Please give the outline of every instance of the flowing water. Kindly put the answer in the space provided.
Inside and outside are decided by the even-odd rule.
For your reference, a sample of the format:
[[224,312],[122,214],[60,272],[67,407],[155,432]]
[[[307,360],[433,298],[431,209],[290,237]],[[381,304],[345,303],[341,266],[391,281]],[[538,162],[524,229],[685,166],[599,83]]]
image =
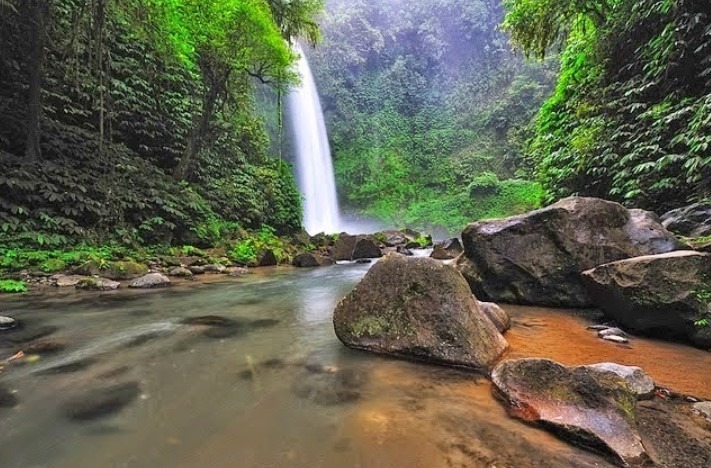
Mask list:
[[[0,464],[3,468],[50,467],[324,467],[533,467],[608,466],[604,459],[561,442],[552,435],[509,418],[492,394],[489,381],[473,373],[385,358],[344,348],[334,336],[331,316],[336,303],[367,272],[368,265],[340,265],[315,270],[267,269],[236,279],[223,277],[175,286],[171,290],[92,293],[60,292],[0,300],[0,311],[22,320],[27,328],[52,333],[44,339],[68,343],[68,348],[55,355],[9,363],[0,378],[0,388],[13,392],[19,402],[14,408],[0,408]],[[660,384],[701,397],[711,397],[711,354],[685,346],[637,338],[627,347],[601,341],[585,328],[589,321],[575,312],[523,307],[505,307],[513,316],[514,326],[506,335],[512,347],[507,357],[544,356],[570,364],[610,361],[643,366]],[[119,384],[139,386],[139,395],[121,410],[93,421],[70,420],[72,405],[89,399],[86,394]],[[183,324],[185,318],[215,314],[236,320],[241,326],[224,328]],[[0,341],[0,358],[9,357],[15,350]]]
[[319,96],[306,56],[300,47],[296,45],[296,52],[301,56],[296,66],[301,79],[301,86],[290,93],[287,102],[288,116],[295,144],[296,173],[299,188],[304,199],[303,203],[304,227],[310,234],[324,233],[336,233],[341,229],[335,181],[328,138]]

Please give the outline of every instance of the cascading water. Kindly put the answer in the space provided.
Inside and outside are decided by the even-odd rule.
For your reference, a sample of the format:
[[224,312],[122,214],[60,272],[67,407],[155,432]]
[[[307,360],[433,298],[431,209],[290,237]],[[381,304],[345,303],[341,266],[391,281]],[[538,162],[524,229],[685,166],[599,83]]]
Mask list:
[[301,48],[297,45],[295,50],[300,56],[296,69],[301,77],[301,86],[290,93],[287,100],[288,115],[295,145],[296,167],[297,179],[300,191],[304,199],[304,227],[310,234],[339,232],[340,219],[333,168],[326,129],[318,92],[306,57]]

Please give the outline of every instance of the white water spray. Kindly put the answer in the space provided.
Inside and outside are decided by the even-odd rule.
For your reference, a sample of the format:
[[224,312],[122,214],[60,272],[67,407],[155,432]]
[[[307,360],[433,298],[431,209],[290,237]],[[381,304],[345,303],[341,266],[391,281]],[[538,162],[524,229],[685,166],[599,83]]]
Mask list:
[[327,134],[320,101],[315,82],[305,55],[300,47],[296,46],[295,50],[300,56],[296,69],[301,77],[301,85],[287,96],[288,116],[295,143],[297,179],[300,191],[304,199],[304,228],[312,235],[322,232],[335,234],[340,228],[340,219],[333,168]]

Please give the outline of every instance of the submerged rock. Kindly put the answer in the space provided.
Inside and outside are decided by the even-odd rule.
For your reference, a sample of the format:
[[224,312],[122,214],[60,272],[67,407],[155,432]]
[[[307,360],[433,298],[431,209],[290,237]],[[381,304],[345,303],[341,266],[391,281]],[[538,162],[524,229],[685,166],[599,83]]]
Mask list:
[[647,461],[648,457],[637,429],[635,419],[636,393],[624,378],[614,373],[588,367],[567,367],[546,359],[522,359],[506,361],[498,365],[492,372],[492,379],[498,393],[508,405],[513,415],[526,421],[537,423],[561,436],[585,447],[608,453],[622,463],[633,465]]
[[477,301],[480,308],[492,322],[496,327],[500,333],[503,333],[511,327],[511,320],[508,314],[498,305],[494,303]]
[[129,284],[129,288],[142,289],[146,289],[164,287],[169,286],[171,283],[170,279],[166,276],[160,273],[151,273],[136,279]]
[[292,386],[292,390],[298,398],[306,399],[323,406],[331,406],[351,403],[360,399],[362,395],[362,390],[367,382],[367,374],[361,370],[350,368],[345,369],[335,366],[328,366],[318,363],[310,362],[305,364],[303,371],[298,374]]
[[332,258],[325,256],[312,253],[303,253],[296,256],[292,262],[293,266],[301,268],[328,266],[335,264],[335,262]]
[[470,367],[479,370],[487,370],[507,347],[507,342],[480,308],[461,275],[454,268],[429,258],[408,258],[392,253],[376,264],[356,287],[338,305],[334,313],[334,325],[337,337],[347,346],[390,355],[435,363]]
[[107,386],[103,386],[92,389],[66,402],[63,408],[63,412],[69,419],[79,421],[91,420],[106,416],[118,412],[136,399],[140,394],[140,385],[136,382],[126,382]]
[[597,305],[603,309],[605,315],[630,330],[658,337],[684,339],[699,347],[706,349],[711,348],[711,301],[711,255],[692,251],[679,251],[660,255],[638,257],[606,264],[585,272],[583,276],[590,295]]
[[430,256],[435,259],[442,260],[449,260],[453,259],[457,257],[463,253],[463,248],[458,238],[453,238],[437,244],[436,244],[432,253]]
[[15,407],[18,403],[18,399],[14,394],[3,387],[0,387],[0,408],[11,408]]
[[469,225],[462,234],[465,253],[456,262],[478,299],[498,302],[517,303],[552,306],[583,307],[593,305],[580,277],[581,272],[605,263],[636,256],[664,253],[683,248],[682,244],[660,224],[654,214],[639,210],[628,210],[619,204],[595,198],[572,197],[540,210],[500,220],[480,221]]
[[103,291],[111,291],[116,290],[120,287],[120,283],[106,278],[96,277],[88,277],[81,280],[76,284],[75,288],[80,290]]

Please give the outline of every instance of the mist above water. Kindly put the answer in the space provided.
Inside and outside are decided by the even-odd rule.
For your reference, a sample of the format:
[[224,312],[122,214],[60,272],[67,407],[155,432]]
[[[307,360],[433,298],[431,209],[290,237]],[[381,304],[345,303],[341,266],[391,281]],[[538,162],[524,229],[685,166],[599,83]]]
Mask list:
[[307,232],[314,234],[322,232],[329,233],[337,233],[341,229],[341,225],[334,174],[327,133],[318,92],[306,56],[298,45],[294,48],[300,56],[296,69],[301,77],[301,85],[290,93],[287,100],[289,121],[294,141],[297,182],[303,198],[303,225]]

